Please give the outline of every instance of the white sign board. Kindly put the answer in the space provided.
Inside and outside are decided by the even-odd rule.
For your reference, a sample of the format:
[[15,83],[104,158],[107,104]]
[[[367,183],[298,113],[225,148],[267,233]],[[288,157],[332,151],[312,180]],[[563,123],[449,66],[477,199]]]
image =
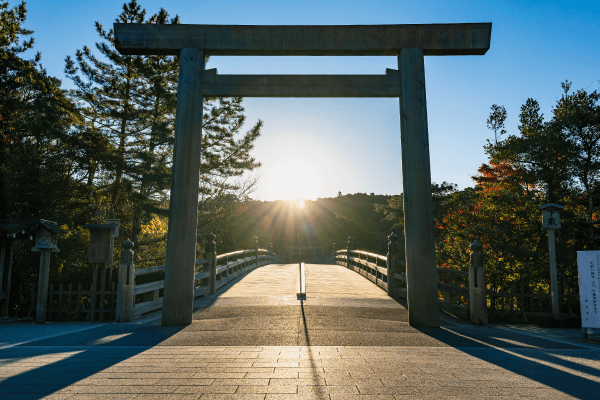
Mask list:
[[599,298],[600,296],[600,251],[578,251],[577,255],[579,278],[580,299],[582,324],[582,328],[600,328]]
[[560,215],[559,211],[543,210],[543,224],[542,228],[547,229],[560,229],[561,227],[560,219],[559,215]]

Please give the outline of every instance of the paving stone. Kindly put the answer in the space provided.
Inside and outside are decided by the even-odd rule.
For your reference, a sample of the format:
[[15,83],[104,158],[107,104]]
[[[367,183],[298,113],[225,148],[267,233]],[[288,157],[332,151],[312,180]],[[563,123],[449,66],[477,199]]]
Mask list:
[[299,373],[299,378],[308,379],[316,378],[329,379],[354,379],[349,372],[332,372],[328,373],[324,372],[312,371],[314,372],[303,372]]
[[359,385],[358,390],[361,395],[366,394],[370,395],[375,394],[379,395],[382,394],[388,394],[397,395],[395,394],[404,395],[410,394],[417,395],[422,394],[418,389],[414,387],[400,386],[365,386]]
[[138,393],[154,393],[158,394],[167,393],[172,393],[179,387],[175,385],[171,386],[165,385],[150,385],[146,386],[140,385],[124,385],[120,386],[108,385],[102,385],[80,386],[71,385],[60,390],[59,392],[63,393],[92,394],[96,393],[105,394],[117,394],[121,393],[125,394],[129,393],[133,394]]
[[393,395],[367,395],[337,394],[330,394],[330,399],[333,400],[395,400]]
[[244,372],[198,372],[193,375],[195,379],[199,378],[212,379],[229,379],[244,378],[247,374]]
[[[38,400],[42,399],[47,400],[62,400],[71,399],[76,395],[72,394],[58,394],[54,393],[46,395],[35,394],[31,393],[20,393],[18,394],[6,394],[5,397],[0,397],[4,400]],[[129,397],[123,397],[123,399],[131,399],[136,395],[125,395]]]
[[222,386],[214,385],[208,386],[180,386],[173,392],[178,394],[181,393],[200,393],[229,394],[235,393],[238,387],[229,385]]
[[140,394],[136,395],[135,399],[138,400],[197,400],[203,395],[199,394],[185,394],[178,393],[174,394]]
[[[455,396],[437,395],[430,395],[432,396],[426,395],[394,395],[395,400],[462,400],[462,397]],[[477,398],[481,400],[482,397]]]
[[[113,400],[111,399],[118,400],[123,400],[138,399],[144,395],[134,394],[75,394],[68,398],[70,400]],[[169,395],[163,394],[158,395],[161,396],[167,396]]]
[[340,385],[335,386],[298,386],[298,393],[310,395],[315,394],[323,395],[324,394],[360,394],[356,386],[352,386],[350,385],[346,386]]
[[479,395],[483,394],[480,388],[466,387],[454,387],[432,386],[420,386],[416,389],[418,389],[420,393],[430,395],[454,395],[458,396],[463,395]]
[[244,378],[243,379],[227,378],[217,379],[213,382],[213,385],[259,385],[261,386],[268,385],[270,380],[269,379],[261,378],[248,379]]
[[358,378],[355,379],[351,378],[345,379],[347,378],[327,378],[326,381],[327,385],[348,385],[357,386],[361,385],[368,386],[383,386],[382,382],[378,379]]
[[325,385],[325,379],[319,378],[313,379],[315,378],[309,379],[284,379],[276,378],[274,379],[270,379],[269,385],[282,385],[287,386],[291,385],[302,386],[306,386]]
[[298,378],[299,372],[291,370],[289,371],[271,372],[267,373],[259,372],[247,372],[245,378],[278,378],[280,379],[285,378],[290,379],[294,379]]
[[265,394],[247,394],[238,393],[234,394],[205,394],[200,397],[204,400],[210,399],[215,400],[261,400],[265,399]]
[[251,373],[249,372],[258,373],[265,373],[286,372],[287,370],[288,369],[283,369],[271,367],[249,367],[245,368],[235,367],[228,367],[230,368],[226,368],[221,372],[232,373]]
[[270,393],[291,394],[298,393],[298,386],[292,385],[270,385],[264,386],[239,386],[237,392],[238,393],[264,393],[266,394]]
[[215,379],[199,379],[195,377],[193,378],[170,378],[160,379],[154,384],[159,385],[167,385],[186,386],[184,385],[193,386],[205,386],[210,385],[214,383]]
[[143,378],[137,379],[123,379],[119,378],[115,379],[105,378],[99,378],[92,377],[79,380],[70,384],[73,386],[96,386],[125,386],[129,385],[133,386],[138,385],[148,386],[158,384],[160,385],[159,379],[147,379]]
[[317,394],[266,394],[266,400],[320,400],[329,399],[329,395]]

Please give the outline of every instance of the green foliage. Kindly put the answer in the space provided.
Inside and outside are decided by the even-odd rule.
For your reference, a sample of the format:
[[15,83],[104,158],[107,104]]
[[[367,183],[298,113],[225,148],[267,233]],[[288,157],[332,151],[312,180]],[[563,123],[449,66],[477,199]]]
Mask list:
[[[95,45],[102,58],[95,55],[87,46],[77,52],[74,60],[67,56],[65,71],[77,87],[70,95],[79,106],[83,122],[77,126],[77,137],[82,141],[83,155],[78,160],[84,173],[79,177],[87,186],[99,218],[120,218],[123,236],[132,238],[136,246],[136,264],[164,263],[164,251],[160,257],[154,249],[165,249],[166,233],[159,230],[150,235],[142,232],[155,220],[167,218],[175,123],[178,58],[166,56],[123,56],[114,47],[114,31],[106,30],[97,21],[95,27],[101,41]],[[218,222],[223,217],[224,208],[218,205],[220,200],[233,198],[233,202],[245,199],[256,185],[256,179],[239,180],[243,174],[261,165],[250,154],[263,126],[260,120],[246,133],[242,134],[245,118],[242,98],[205,98],[204,103],[199,215],[199,227]],[[134,0],[123,5],[123,10],[116,21],[122,23],[179,24],[179,17],[171,18],[164,8],[147,19],[145,10]]]
[[507,117],[507,114],[504,106],[499,106],[495,104],[492,107],[492,112],[489,117],[487,121],[487,127],[494,132],[494,136],[495,144],[498,144],[498,137],[506,133],[505,126],[505,121]]
[[[107,218],[121,218],[120,238],[116,240],[114,264],[118,265],[120,241],[131,237],[136,244],[134,261],[140,267],[164,264],[175,117],[178,74],[178,58],[165,56],[123,56],[114,48],[114,32],[95,22],[95,29],[100,39],[94,48],[84,47],[66,60],[65,72],[76,88],[67,93],[60,88],[60,80],[48,76],[40,63],[39,53],[30,61],[21,56],[33,47],[32,31],[23,28],[27,10],[24,2],[11,9],[6,1],[0,3],[0,218],[42,218],[58,222],[67,233],[59,236],[61,252],[51,255],[50,281],[88,285],[91,281],[91,267],[87,261],[89,233],[80,226],[87,223],[104,223]],[[244,134],[245,116],[241,98],[205,98],[204,106],[202,163],[199,181],[201,201],[200,225],[231,220],[231,212],[255,187],[256,179],[240,180],[241,175],[260,166],[250,153],[263,125],[260,120]],[[40,255],[30,252],[31,242],[22,241],[17,244],[14,259],[14,283],[30,284],[36,281]],[[166,9],[149,16],[136,0],[126,2],[116,21],[123,23],[179,24],[179,17],[170,18]]]
[[600,92],[596,90],[589,93],[583,89],[570,93],[571,82],[566,81],[561,85],[564,92],[553,111],[553,120],[551,124],[552,129],[564,137],[569,149],[568,164],[570,168],[570,183],[572,192],[579,192],[580,204],[585,205],[587,217],[587,249],[595,249],[594,223],[598,219],[593,217],[597,206],[594,200],[600,193]]
[[[541,228],[541,214],[538,207],[546,203],[555,202],[564,205],[565,209],[561,214],[562,228],[556,232],[559,287],[563,293],[576,293],[578,289],[576,251],[594,248],[593,228],[596,214],[594,198],[598,193],[598,178],[600,171],[600,112],[599,95],[597,91],[589,93],[583,90],[570,93],[570,83],[565,81],[562,85],[564,93],[553,110],[553,118],[546,123],[536,100],[529,98],[521,108],[519,135],[512,135],[500,142],[489,143],[484,147],[490,161],[479,168],[475,189],[470,188],[450,194],[447,200],[449,212],[437,226],[441,234],[437,236],[436,244],[438,265],[461,269],[468,265],[468,244],[477,238],[483,245],[487,278],[492,287],[530,285],[546,291],[549,285],[547,239],[546,230]],[[503,107],[494,105],[487,126],[497,137],[506,117]]]
[[299,241],[301,246],[321,246],[325,252],[331,252],[333,243],[337,244],[338,249],[346,249],[348,237],[352,236],[356,248],[378,253],[386,252],[387,237],[391,230],[391,223],[382,219],[380,214],[375,211],[374,204],[386,202],[391,196],[358,194],[340,195],[334,198],[320,198],[315,201],[305,200],[303,209],[299,207],[296,201],[280,201],[266,202],[247,200],[231,206],[230,213],[234,216],[226,223],[217,228],[218,253],[223,253],[252,246],[252,238],[258,235],[260,248],[266,248],[270,242],[274,244],[276,252],[283,253],[286,246],[297,247]]

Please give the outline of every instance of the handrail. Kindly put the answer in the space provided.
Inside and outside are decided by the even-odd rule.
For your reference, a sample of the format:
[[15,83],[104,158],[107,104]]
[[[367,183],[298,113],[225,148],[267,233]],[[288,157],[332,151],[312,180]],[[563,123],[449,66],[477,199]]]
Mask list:
[[141,276],[157,272],[161,272],[165,271],[165,265],[161,265],[159,266],[151,267],[139,269],[135,270],[135,276]]
[[[361,250],[347,249],[341,249],[336,251],[334,246],[334,250],[328,258],[335,264],[341,265],[358,273],[392,295],[406,297],[408,285],[405,260],[398,259],[394,254],[390,257]],[[446,282],[444,278],[437,278],[438,291],[444,295],[439,300],[440,309],[453,313],[465,318],[475,318],[477,324],[487,320],[487,316],[482,316],[478,314],[474,317],[471,308],[475,307],[482,308],[480,305],[471,307],[472,302],[485,304],[485,280],[480,283],[484,290],[473,290],[476,285],[471,279],[470,272],[448,268],[436,267],[436,275],[449,278],[452,283],[456,279],[467,281],[462,285]],[[393,277],[388,275],[388,271],[394,271]],[[349,248],[352,243],[349,238]],[[379,263],[385,263],[385,266],[379,265]],[[481,265],[475,268],[483,268]],[[468,307],[462,304],[469,304]]]
[[[135,275],[136,277],[158,272],[164,272],[165,270],[165,265],[159,265],[161,266],[150,267],[138,269],[135,270]],[[210,260],[206,259],[199,259],[195,261],[195,266],[201,265],[208,264]]]
[[437,273],[447,273],[452,275],[456,275],[462,278],[469,278],[469,273],[466,271],[462,271],[449,268],[437,267],[436,268]]
[[[205,258],[195,260],[194,266],[201,268],[194,273],[194,297],[212,294],[219,288],[231,282],[240,276],[256,268],[279,261],[279,256],[269,250],[257,248],[240,250],[220,255],[216,254],[214,242],[212,242],[212,252],[205,252]],[[119,285],[117,301],[117,322],[127,322],[148,312],[154,311],[162,308],[162,297],[159,292],[164,288],[164,279],[142,284],[136,284],[135,279],[137,277],[165,271],[165,265],[145,268],[135,270],[133,263],[133,253],[131,249],[134,244],[130,242],[122,251],[122,261],[119,267]],[[152,293],[151,299],[136,303],[136,296],[145,294]],[[223,265],[218,265],[222,260],[227,260]]]
[[351,250],[353,253],[358,254],[365,255],[368,257],[376,258],[377,259],[384,262],[387,262],[387,257],[385,256],[373,253],[370,253],[365,251],[355,250]]

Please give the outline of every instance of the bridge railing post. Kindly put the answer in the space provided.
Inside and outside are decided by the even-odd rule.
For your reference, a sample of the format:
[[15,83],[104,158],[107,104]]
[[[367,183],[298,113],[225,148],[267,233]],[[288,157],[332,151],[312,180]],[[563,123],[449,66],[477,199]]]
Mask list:
[[216,272],[217,262],[216,241],[215,243],[216,235],[212,231],[209,235],[209,240],[206,244],[205,249],[205,253],[204,257],[209,260],[208,266],[209,270],[209,294],[214,295],[216,292]]
[[337,259],[336,261],[337,253],[337,244],[335,243],[333,243],[332,254],[332,263],[333,265],[337,264]]
[[133,261],[133,253],[132,249],[135,244],[128,239],[122,243],[123,249],[121,253],[121,258],[119,268],[117,291],[116,322],[131,322],[133,318],[135,279],[135,267]]
[[346,266],[347,268],[351,268],[352,264],[351,260],[354,248],[354,244],[353,239],[350,235],[348,238],[347,245],[347,261]]
[[256,257],[255,268],[257,268],[260,266],[259,253],[259,245],[258,236],[255,236],[254,239],[254,250]]
[[469,298],[470,318],[472,323],[476,325],[484,325],[488,324],[486,290],[486,282],[485,269],[483,261],[482,245],[475,241],[470,245],[471,253],[469,271]]
[[396,278],[395,280],[396,265],[398,258],[398,236],[392,232],[388,237],[387,267],[387,287],[389,296],[394,296],[395,294]]

